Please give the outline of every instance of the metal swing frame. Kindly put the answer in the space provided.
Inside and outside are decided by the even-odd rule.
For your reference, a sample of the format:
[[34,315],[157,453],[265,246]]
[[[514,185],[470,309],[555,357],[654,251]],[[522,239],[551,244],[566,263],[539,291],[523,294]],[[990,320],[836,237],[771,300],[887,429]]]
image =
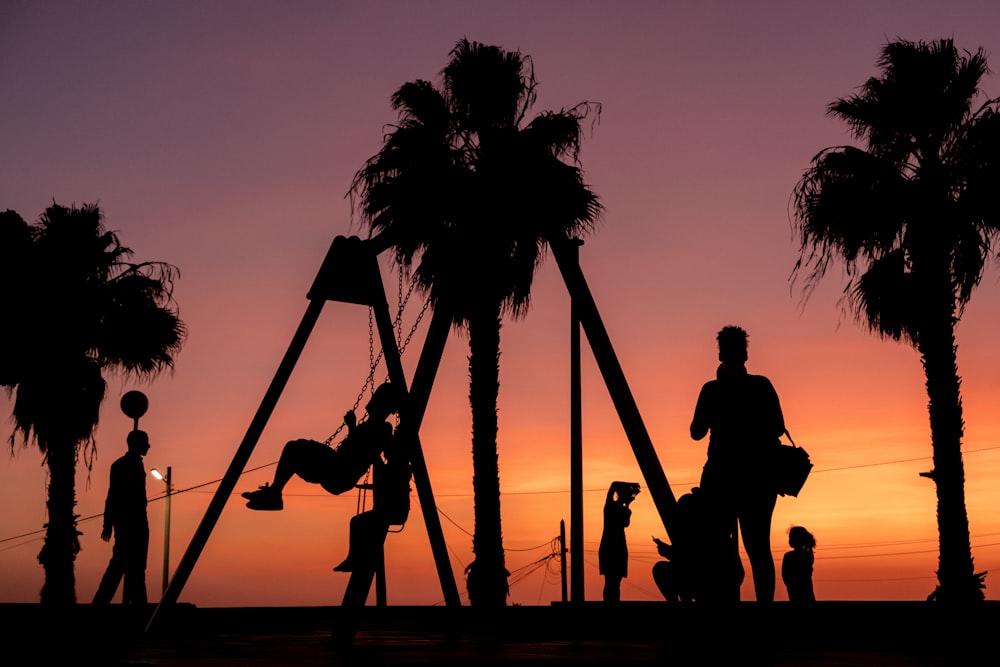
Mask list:
[[[451,315],[439,307],[434,309],[418,362],[408,391],[376,257],[387,248],[378,241],[336,236],[307,295],[309,304],[252,421],[148,624],[145,631],[153,629],[164,611],[176,603],[260,437],[327,300],[371,306],[374,315],[390,380],[406,394],[395,435],[402,440],[408,451],[414,480],[446,606],[461,606],[418,434],[451,325]],[[583,601],[582,439],[580,397],[580,329],[585,333],[598,367],[634,453],[642,475],[669,538],[675,499],[579,264],[579,239],[568,239],[549,243],[571,298],[571,547],[572,601]],[[350,607],[364,606],[375,575],[376,565],[352,572],[341,606]]]
[[[256,445],[327,301],[339,301],[369,306],[373,310],[390,380],[406,394],[400,413],[395,437],[401,438],[408,450],[415,484],[445,600],[449,606],[460,606],[460,599],[448,555],[418,435],[419,429],[450,327],[450,317],[436,308],[429,325],[423,349],[414,372],[412,387],[408,390],[377,261],[380,248],[358,238],[338,236],[334,240],[307,296],[309,303],[272,380],[240,444],[203,517],[146,627],[147,632],[153,629],[166,609],[176,603]],[[370,572],[353,572],[344,596],[344,605],[364,604],[374,576],[374,569]]]

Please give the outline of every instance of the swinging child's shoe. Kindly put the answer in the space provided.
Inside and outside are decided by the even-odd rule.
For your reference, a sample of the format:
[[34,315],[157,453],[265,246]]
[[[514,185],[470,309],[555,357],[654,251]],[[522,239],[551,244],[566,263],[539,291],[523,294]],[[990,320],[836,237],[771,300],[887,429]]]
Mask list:
[[268,511],[283,510],[283,500],[280,492],[266,483],[255,491],[241,493],[242,497],[248,500],[246,507],[253,510]]

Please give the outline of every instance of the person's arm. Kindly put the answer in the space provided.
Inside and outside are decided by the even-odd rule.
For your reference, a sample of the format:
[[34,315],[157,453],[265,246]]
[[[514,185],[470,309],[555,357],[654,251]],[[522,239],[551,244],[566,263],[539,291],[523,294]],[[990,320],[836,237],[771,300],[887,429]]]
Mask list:
[[111,538],[115,521],[115,511],[117,504],[116,498],[117,476],[114,463],[111,467],[109,475],[109,489],[106,499],[103,517],[103,524],[102,531],[100,536],[103,541],[108,542]]
[[103,541],[108,542],[112,535],[111,504],[110,494],[105,504],[104,519],[102,530],[100,537]]
[[763,378],[766,385],[766,399],[768,404],[766,412],[768,416],[768,421],[767,426],[769,435],[777,438],[784,434],[786,430],[779,398],[775,389],[769,379]]
[[690,435],[695,441],[703,439],[707,434],[710,428],[709,411],[709,403],[710,383],[706,383],[701,390],[697,401],[693,418],[690,428]]

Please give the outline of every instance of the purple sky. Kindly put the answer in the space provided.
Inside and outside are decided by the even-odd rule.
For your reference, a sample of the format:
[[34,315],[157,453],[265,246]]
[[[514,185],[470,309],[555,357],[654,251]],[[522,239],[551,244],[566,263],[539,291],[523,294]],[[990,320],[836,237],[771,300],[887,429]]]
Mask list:
[[[919,599],[933,588],[936,564],[933,487],[915,474],[931,466],[922,371],[915,351],[870,337],[841,315],[835,303],[841,286],[835,270],[803,311],[789,277],[797,256],[788,203],[796,181],[819,149],[851,141],[843,126],[824,115],[827,103],[850,94],[871,75],[886,40],[953,37],[962,49],[999,49],[1000,5],[992,2],[343,2],[2,0],[0,9],[0,204],[34,221],[49,203],[100,202],[109,227],[143,260],[167,260],[182,271],[175,295],[191,334],[173,372],[146,386],[113,380],[97,438],[99,455],[89,476],[81,465],[78,488],[79,514],[88,518],[103,511],[107,467],[121,453],[130,424],[116,407],[121,392],[139,387],[151,398],[142,424],[154,440],[146,468],[171,466],[182,490],[223,476],[306,306],[305,294],[333,236],[360,233],[345,195],[355,170],[380,148],[384,126],[395,120],[388,98],[404,81],[435,78],[462,36],[531,54],[540,86],[536,112],[593,101],[603,105],[599,123],[588,129],[581,157],[587,180],[607,207],[606,219],[581,250],[581,263],[668,477],[679,494],[696,482],[705,449],[686,435],[697,391],[715,370],[714,334],[723,324],[742,324],[751,332],[751,370],[772,377],[796,441],[810,448],[818,470],[800,498],[779,500],[771,539],[780,555],[788,525],[803,522],[817,535],[817,592],[828,599]],[[540,270],[529,318],[503,327],[500,461],[509,570],[535,560],[568,514],[568,299],[552,260]],[[265,519],[230,502],[182,598],[204,605],[336,603],[346,579],[329,571],[341,559],[354,498],[327,498],[302,484],[301,505]],[[998,369],[995,329],[1000,319],[996,266],[991,265],[958,330],[964,394],[968,504],[977,569],[1000,570]],[[367,314],[357,307],[330,303],[250,465],[273,463],[283,441],[293,437],[326,439],[357,395],[368,369]],[[465,338],[452,338],[421,433],[457,576],[471,559],[472,510]],[[37,451],[29,448],[0,465],[0,601],[35,601],[43,577],[37,562],[46,478]],[[600,597],[596,552],[604,490],[612,479],[642,479],[593,365],[585,356],[588,597]],[[396,538],[420,557],[388,559],[404,576],[400,602],[439,602],[420,516]],[[647,493],[634,505],[632,572],[622,593],[628,599],[657,599],[646,567],[656,557],[648,534],[663,534]],[[211,485],[174,498],[173,563],[181,556],[215,488]],[[111,551],[88,521],[77,566],[79,599],[88,602]],[[539,576],[512,590],[512,601],[533,605],[558,597],[558,580]],[[151,503],[150,590],[159,591],[162,501]],[[248,474],[239,488],[252,488],[270,478],[270,468]],[[386,260],[383,271],[394,303],[396,276]],[[162,494],[158,481],[148,480],[150,499]],[[984,92],[996,96],[1000,86],[991,76]]]

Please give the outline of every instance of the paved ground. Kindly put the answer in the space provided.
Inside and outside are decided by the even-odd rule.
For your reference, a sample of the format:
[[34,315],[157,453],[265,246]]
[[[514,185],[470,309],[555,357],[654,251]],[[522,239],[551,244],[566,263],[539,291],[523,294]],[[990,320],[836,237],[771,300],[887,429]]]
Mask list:
[[748,602],[726,610],[654,603],[625,603],[613,607],[593,602],[581,606],[513,607],[489,613],[465,607],[367,607],[345,617],[340,608],[197,608],[181,604],[147,630],[144,618],[136,618],[117,605],[102,611],[83,605],[58,614],[33,605],[0,605],[0,629],[5,639],[5,665],[65,664],[69,659],[81,664],[180,667],[243,667],[369,665],[540,665],[544,664],[685,665],[739,664],[778,667],[950,667],[954,665],[1000,664],[995,637],[1000,625],[1000,603],[988,602],[971,610],[951,609],[925,603],[822,603],[806,609],[777,603],[767,610]]

